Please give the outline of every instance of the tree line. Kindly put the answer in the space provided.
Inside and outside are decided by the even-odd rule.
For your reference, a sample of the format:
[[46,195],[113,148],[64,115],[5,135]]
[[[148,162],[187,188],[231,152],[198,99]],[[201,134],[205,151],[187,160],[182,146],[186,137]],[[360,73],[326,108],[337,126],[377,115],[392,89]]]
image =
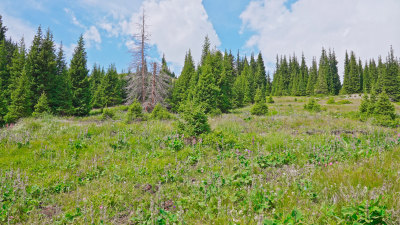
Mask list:
[[363,65],[361,59],[357,59],[355,53],[351,51],[349,56],[347,50],[345,56],[343,84],[341,83],[338,70],[335,50],[327,50],[323,48],[318,62],[313,56],[311,66],[307,66],[304,54],[299,61],[296,55],[290,56],[276,56],[276,68],[271,79],[270,74],[266,72],[262,54],[255,55],[251,53],[250,60],[247,56],[241,57],[238,51],[236,57],[229,51],[222,52],[218,50],[211,50],[209,40],[206,36],[203,46],[201,61],[196,68],[190,49],[186,54],[183,68],[179,77],[174,81],[172,93],[170,99],[170,104],[173,111],[177,111],[191,101],[198,105],[202,105],[206,112],[227,112],[231,109],[241,107],[256,102],[255,96],[258,92],[265,103],[266,96],[299,96],[332,95],[362,93],[370,93],[374,91],[378,94],[385,91],[392,101],[400,101],[400,68],[398,59],[394,57],[392,46],[384,63],[380,56],[377,63],[372,58]]
[[51,31],[42,32],[42,28],[38,27],[37,32],[29,49],[27,51],[23,38],[18,44],[6,37],[7,27],[3,25],[0,15],[0,125],[14,122],[22,117],[26,117],[44,110],[56,115],[68,115],[83,116],[88,115],[91,109],[131,103],[138,100],[147,111],[151,111],[159,103],[174,112],[182,111],[189,105],[201,106],[206,113],[222,113],[257,102],[265,102],[266,97],[290,95],[297,96],[330,95],[381,92],[385,91],[392,101],[400,101],[400,68],[398,59],[394,57],[392,47],[384,61],[381,57],[363,62],[357,58],[354,52],[345,55],[343,84],[340,81],[335,50],[322,49],[318,62],[314,56],[309,67],[303,54],[300,60],[295,56],[276,56],[276,68],[271,76],[266,70],[262,54],[246,56],[242,57],[238,51],[235,57],[231,51],[213,49],[207,36],[204,42],[200,62],[196,65],[190,50],[186,54],[180,77],[176,78],[174,73],[169,70],[165,57],[162,58],[161,65],[146,62],[146,32],[142,28],[138,39],[139,43],[133,60],[136,71],[119,74],[114,64],[105,69],[95,64],[90,71],[87,67],[87,56],[82,35],[78,41],[69,64],[66,61],[61,43],[57,50]]
[[29,116],[36,111],[47,111],[52,114],[64,116],[69,115],[83,116],[88,115],[92,107],[102,107],[111,106],[123,103],[125,99],[124,85],[124,74],[118,74],[114,65],[110,65],[106,71],[95,64],[90,75],[87,66],[87,57],[82,34],[79,38],[69,65],[67,64],[62,43],[57,50],[52,34],[49,28],[44,34],[40,25],[29,49],[27,50],[23,38],[17,43],[6,37],[7,27],[3,25],[0,14],[0,125],[14,122],[20,118]]

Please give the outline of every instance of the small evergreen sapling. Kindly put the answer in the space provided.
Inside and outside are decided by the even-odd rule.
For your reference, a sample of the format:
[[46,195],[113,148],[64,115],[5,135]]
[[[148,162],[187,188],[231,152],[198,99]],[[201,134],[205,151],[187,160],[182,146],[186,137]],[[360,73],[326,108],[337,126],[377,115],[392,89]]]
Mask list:
[[252,115],[266,115],[268,112],[268,107],[264,101],[263,102],[264,98],[262,97],[262,93],[260,89],[257,89],[255,97],[255,103],[251,109],[250,112]]
[[195,136],[197,136],[201,134],[210,132],[210,126],[208,123],[208,119],[206,114],[205,113],[203,108],[199,106],[196,106],[192,103],[187,103],[183,110],[184,111],[180,114],[183,120],[179,121],[178,125],[178,129],[179,133],[186,135],[190,137]]
[[150,118],[158,120],[167,120],[172,118],[172,115],[168,112],[166,108],[165,108],[160,104],[158,103],[154,108],[151,114],[150,113]]
[[304,105],[304,109],[311,112],[311,111],[314,112],[320,112],[321,110],[321,105],[319,104],[318,103],[314,98],[310,98],[307,104]]
[[49,114],[51,111],[51,110],[48,103],[47,95],[43,92],[40,97],[36,105],[34,106],[35,110],[33,114],[31,114],[35,117],[38,117],[45,114]]
[[143,109],[140,103],[136,100],[131,104],[131,105],[128,110],[127,117],[127,122],[131,122],[131,121],[144,119]]

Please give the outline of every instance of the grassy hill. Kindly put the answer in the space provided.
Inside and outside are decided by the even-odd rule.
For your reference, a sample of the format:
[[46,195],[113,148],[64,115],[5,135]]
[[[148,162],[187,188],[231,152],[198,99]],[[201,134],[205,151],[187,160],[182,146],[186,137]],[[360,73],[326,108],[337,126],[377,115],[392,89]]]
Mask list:
[[353,97],[348,104],[326,104],[328,97],[319,100],[323,110],[319,112],[310,112],[303,109],[308,98],[282,97],[274,99],[276,103],[268,104],[269,112],[268,116],[251,116],[249,107],[237,110],[231,113],[209,118],[212,132],[196,138],[182,136],[176,133],[176,119],[163,121],[153,120],[125,123],[126,107],[122,106],[108,109],[115,113],[114,119],[102,120],[100,111],[92,111],[91,116],[82,118],[62,118],[49,116],[23,119],[12,127],[0,129],[0,223],[21,224],[102,224],[327,224],[352,224],[356,221],[365,224],[400,224],[400,137],[396,128],[388,128],[375,125],[371,120],[361,121],[355,115],[361,100]]

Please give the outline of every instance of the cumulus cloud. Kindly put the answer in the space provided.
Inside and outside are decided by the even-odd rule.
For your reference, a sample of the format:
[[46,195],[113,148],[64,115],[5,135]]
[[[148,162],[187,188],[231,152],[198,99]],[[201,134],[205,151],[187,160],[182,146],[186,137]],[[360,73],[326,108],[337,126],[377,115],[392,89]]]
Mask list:
[[36,31],[29,23],[21,19],[11,16],[6,13],[3,12],[5,11],[0,10],[2,16],[3,22],[3,24],[7,26],[8,32],[7,30],[6,35],[7,37],[11,37],[14,41],[19,41],[23,36],[26,45],[28,46],[32,43],[34,35],[35,35]]
[[[177,67],[182,66],[185,54],[190,48],[195,60],[199,60],[204,37],[208,35],[212,44],[216,46],[220,46],[220,41],[217,34],[212,25],[205,10],[201,0],[163,0],[159,1],[153,0],[147,0],[142,3],[141,7],[132,12],[126,17],[113,22],[101,22],[99,27],[107,32],[112,36],[124,35],[125,39],[125,43],[128,48],[134,45],[131,38],[137,31],[137,24],[139,21],[141,12],[144,8],[147,19],[148,28],[151,35],[150,40],[150,44],[156,46],[159,54],[165,53],[167,60]],[[113,5],[110,7],[115,9]]]
[[284,4],[286,0],[259,0],[250,2],[246,9],[240,16],[242,23],[242,32],[250,30],[254,32],[247,42],[245,47],[256,47],[263,53],[264,59],[268,62],[274,62],[277,54],[295,54],[300,55],[303,50],[309,64],[313,56],[319,57],[322,47],[335,49],[339,62],[340,74],[342,72],[345,50],[353,50],[363,61],[380,55],[386,56],[391,44],[395,50],[400,51],[400,29],[398,29],[400,18],[400,0],[323,0],[299,0],[291,6],[291,10],[287,9]]
[[95,44],[96,48],[100,49],[99,44],[102,42],[100,34],[98,30],[95,26],[92,26],[88,29],[87,29],[83,35],[84,38],[87,43],[87,45],[89,48]]

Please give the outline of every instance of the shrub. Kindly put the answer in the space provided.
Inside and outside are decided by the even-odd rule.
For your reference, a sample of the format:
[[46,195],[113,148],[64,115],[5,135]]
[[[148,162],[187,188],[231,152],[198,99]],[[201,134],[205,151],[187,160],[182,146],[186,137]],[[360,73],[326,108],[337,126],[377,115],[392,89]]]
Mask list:
[[339,105],[348,104],[352,104],[352,102],[348,100],[341,100],[337,102],[335,103]]
[[164,108],[161,104],[157,104],[154,108],[150,116],[150,118],[160,120],[167,120],[172,118],[172,115],[168,112],[166,108]]
[[127,117],[127,122],[144,119],[144,116],[142,107],[140,103],[136,100],[135,100],[130,106],[128,110]]
[[195,106],[193,103],[189,103],[182,107],[183,111],[181,114],[181,116],[183,120],[180,120],[178,124],[178,132],[185,135],[190,136],[197,136],[204,133],[208,133],[210,131],[210,127],[208,123],[208,119],[206,114],[205,113],[203,108],[199,106]]
[[101,115],[102,120],[113,119],[115,114],[114,113],[111,109],[106,109],[108,108],[104,109],[103,110],[102,117]]
[[317,102],[314,98],[310,98],[312,99],[309,99],[308,103],[304,105],[304,109],[311,112],[317,112],[321,111],[321,105],[317,103]]
[[268,112],[268,106],[264,103],[257,103],[255,104],[254,104],[250,111],[251,114],[254,115],[266,115]]
[[327,104],[335,104],[335,101],[333,97],[330,97],[327,102]]
[[269,96],[266,101],[268,102],[266,103],[274,103],[274,101],[272,97],[273,96]]

